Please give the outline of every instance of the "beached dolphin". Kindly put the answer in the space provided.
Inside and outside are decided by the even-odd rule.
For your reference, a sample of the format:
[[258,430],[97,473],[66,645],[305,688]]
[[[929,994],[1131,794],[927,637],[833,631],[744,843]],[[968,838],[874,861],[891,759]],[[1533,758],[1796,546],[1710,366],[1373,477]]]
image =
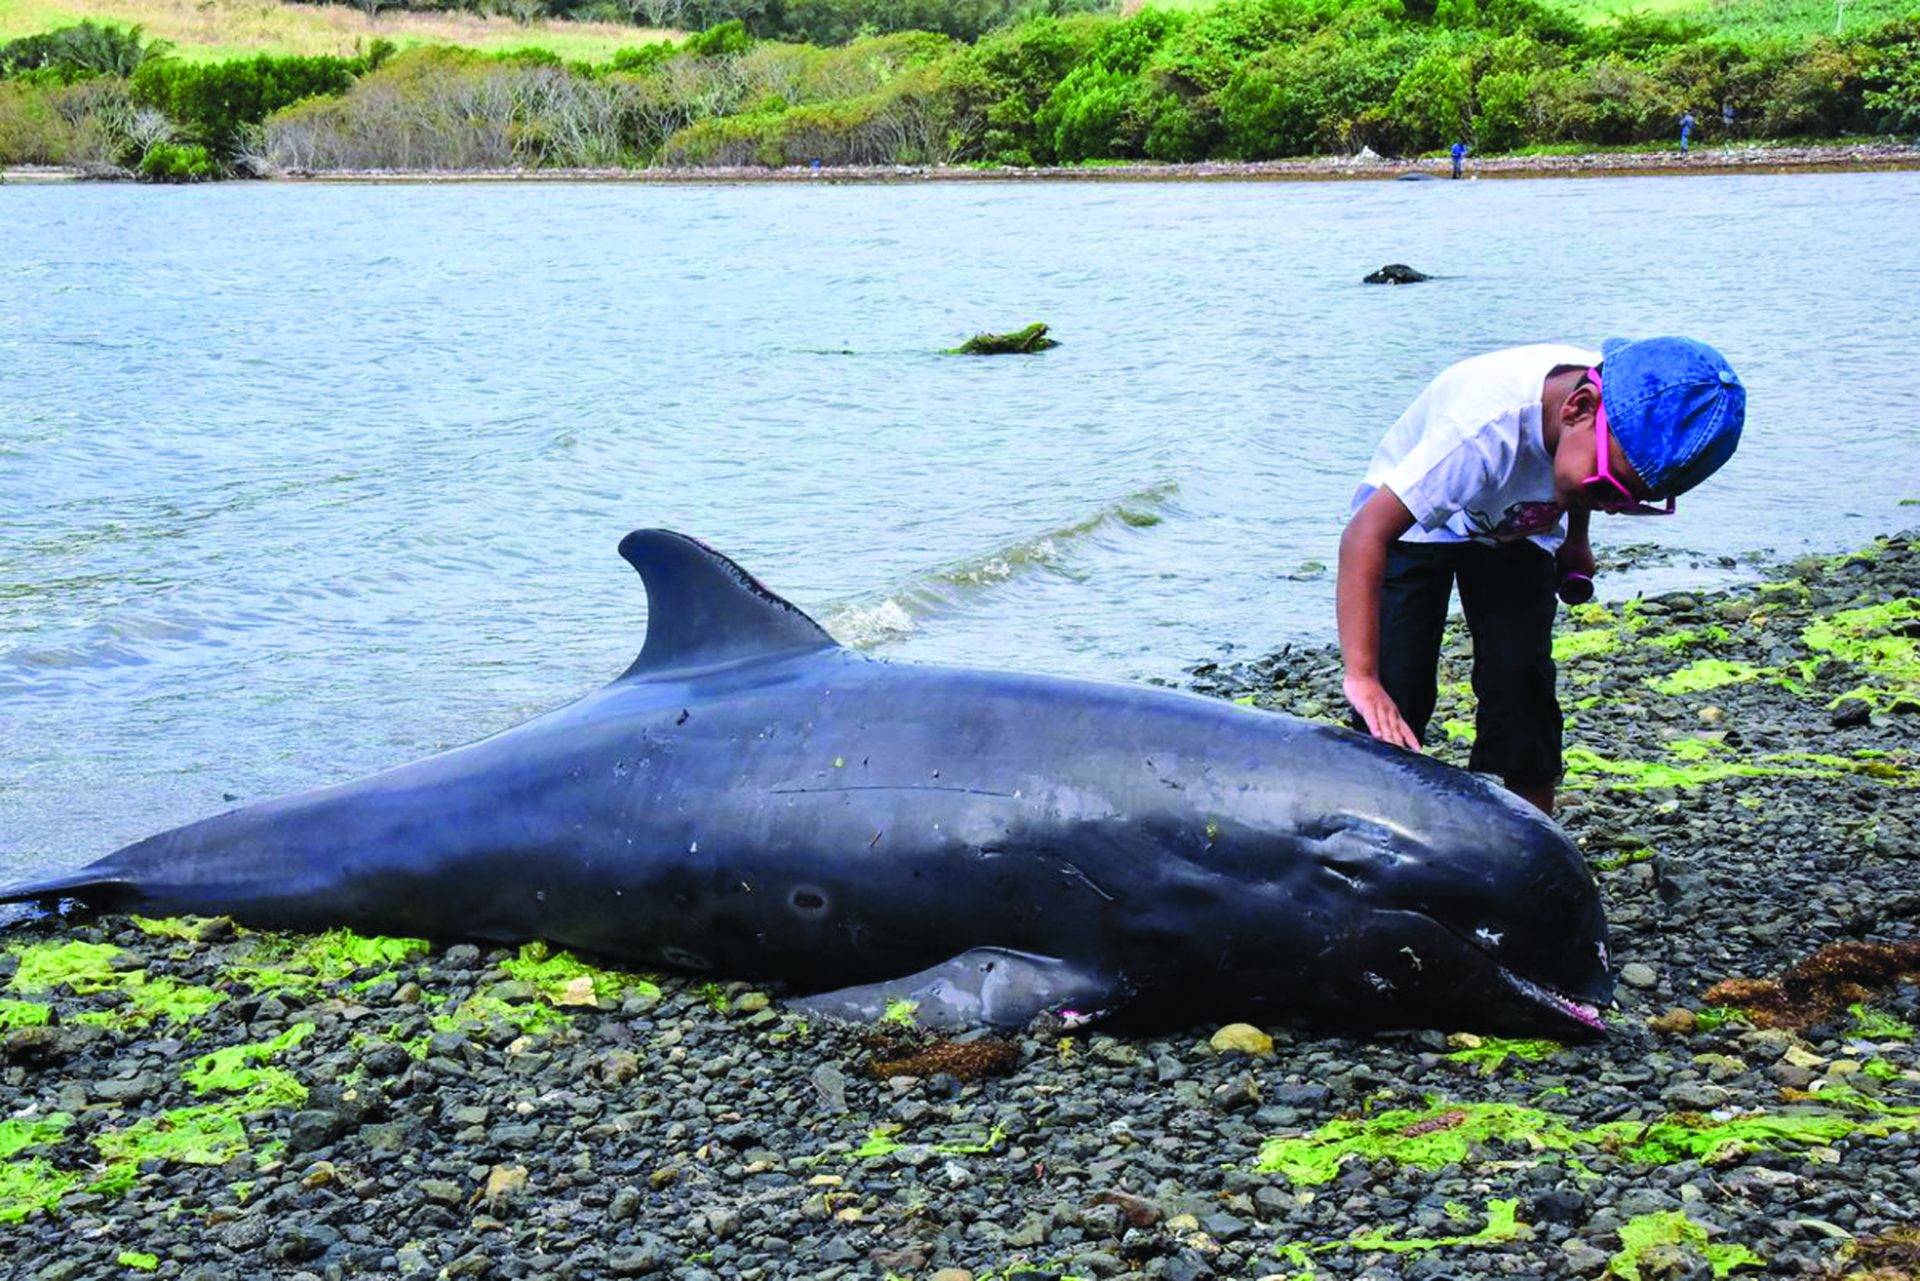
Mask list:
[[1348,731],[1167,689],[875,660],[843,650],[813,620],[706,545],[667,530],[638,530],[619,545],[649,593],[645,646],[621,678],[573,703],[482,741],[353,782],[252,805],[142,840],[76,872],[0,891],[0,901],[78,899],[100,908],[158,914],[227,914],[246,924],[307,930],[338,926],[439,939],[545,940],[631,962],[788,983],[819,1014],[872,1018],[891,1000],[913,1000],[928,1025],[1020,1024],[1043,1012],[1073,1019],[1128,1010],[1162,1021],[1228,1017],[1357,1026],[1517,1030],[1565,1036],[1597,1032],[1612,989],[1604,915],[1593,876],[1556,824],[1486,780]]

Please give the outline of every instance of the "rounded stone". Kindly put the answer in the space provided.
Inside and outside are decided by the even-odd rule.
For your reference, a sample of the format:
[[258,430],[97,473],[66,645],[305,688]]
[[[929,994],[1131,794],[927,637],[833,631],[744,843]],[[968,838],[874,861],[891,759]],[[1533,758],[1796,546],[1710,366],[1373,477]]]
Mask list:
[[1233,1023],[1221,1027],[1210,1037],[1209,1044],[1218,1053],[1237,1052],[1253,1056],[1265,1056],[1273,1053],[1273,1040],[1269,1035],[1254,1026],[1243,1023]]

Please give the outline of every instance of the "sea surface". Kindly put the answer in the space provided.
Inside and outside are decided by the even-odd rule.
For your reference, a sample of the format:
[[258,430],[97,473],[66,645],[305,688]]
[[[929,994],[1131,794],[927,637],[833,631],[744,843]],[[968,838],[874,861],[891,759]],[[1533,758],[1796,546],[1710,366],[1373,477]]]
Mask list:
[[[1331,638],[1334,548],[1352,490],[1380,436],[1428,378],[1454,359],[1498,344],[1684,331],[1719,344],[1750,386],[1749,436],[1731,466],[1668,520],[1597,520],[1597,545],[1653,544],[1638,567],[1602,577],[1603,597],[1736,580],[1767,558],[1847,549],[1920,521],[1914,306],[1920,279],[1920,173],[1512,181],[983,186],[225,185],[174,190],[120,185],[0,188],[0,879],[73,863],[234,803],[344,779],[492,733],[613,678],[641,646],[647,602],[614,546],[635,526],[683,529],[727,552],[850,644],[892,657],[1176,683],[1194,663]],[[939,354],[970,334],[1046,321],[1064,345],[1041,356],[969,359]],[[1438,275],[1417,287],[1366,287],[1361,276],[1394,261]]]

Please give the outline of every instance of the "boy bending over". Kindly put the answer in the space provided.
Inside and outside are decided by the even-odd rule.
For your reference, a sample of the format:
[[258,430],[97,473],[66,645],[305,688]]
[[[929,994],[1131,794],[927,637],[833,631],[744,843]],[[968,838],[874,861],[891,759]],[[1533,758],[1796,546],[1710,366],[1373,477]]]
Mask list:
[[1556,344],[1522,346],[1469,358],[1443,371],[1397,421],[1373,456],[1340,542],[1336,605],[1346,695],[1368,733],[1418,751],[1436,702],[1436,670],[1451,591],[1456,580],[1473,644],[1472,682],[1479,707],[1470,769],[1500,775],[1508,788],[1551,815],[1560,774],[1562,725],[1551,639],[1557,585],[1572,574],[1591,576],[1594,565],[1588,534],[1589,514],[1671,515],[1675,499],[1719,470],[1736,449],[1744,423],[1745,389],[1719,352],[1690,338],[1605,341],[1600,352]]

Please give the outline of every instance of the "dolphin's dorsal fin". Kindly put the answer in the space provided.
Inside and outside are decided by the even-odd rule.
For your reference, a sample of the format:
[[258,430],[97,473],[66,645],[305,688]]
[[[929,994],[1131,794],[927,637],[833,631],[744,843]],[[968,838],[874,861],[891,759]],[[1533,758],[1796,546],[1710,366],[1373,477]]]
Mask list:
[[641,574],[648,599],[647,631],[640,655],[620,679],[644,679],[747,660],[838,647],[833,638],[796,606],[769,590],[732,560],[691,537],[663,529],[641,529],[628,534],[619,545],[619,553]]

